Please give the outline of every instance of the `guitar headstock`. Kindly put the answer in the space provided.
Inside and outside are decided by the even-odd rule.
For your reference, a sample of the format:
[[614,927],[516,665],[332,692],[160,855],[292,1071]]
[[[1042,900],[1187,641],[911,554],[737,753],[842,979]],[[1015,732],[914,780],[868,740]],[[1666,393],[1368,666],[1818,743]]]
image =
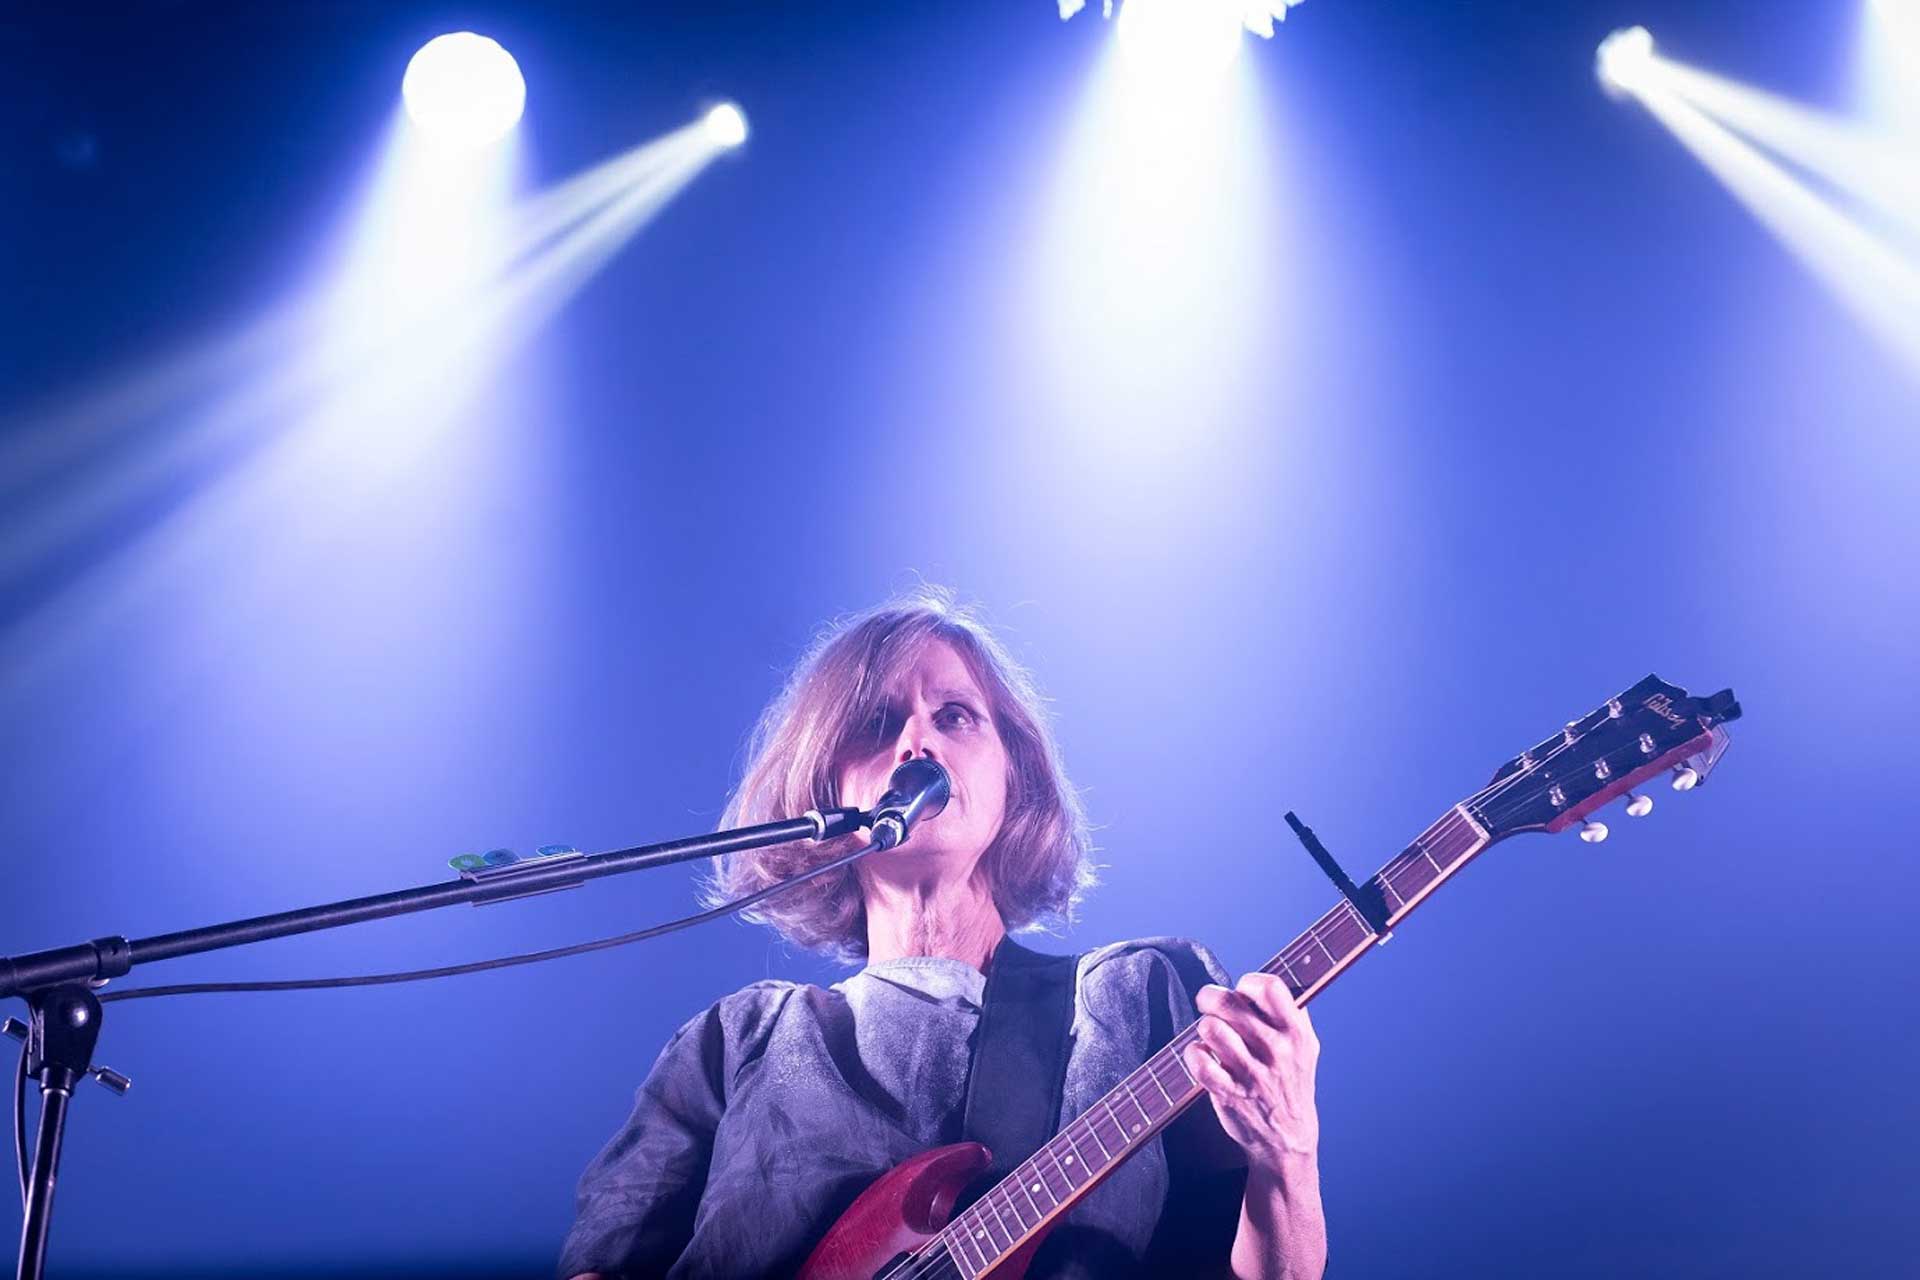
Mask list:
[[1585,821],[1591,813],[1620,796],[1630,796],[1627,813],[1640,817],[1652,809],[1652,798],[1635,792],[1643,782],[1671,770],[1673,789],[1685,791],[1703,783],[1729,744],[1724,724],[1742,714],[1730,689],[1700,699],[1651,675],[1501,767],[1489,785],[1468,802],[1493,840],[1528,831],[1559,832],[1576,823],[1583,823],[1581,835],[1592,842],[1606,838],[1605,824]]

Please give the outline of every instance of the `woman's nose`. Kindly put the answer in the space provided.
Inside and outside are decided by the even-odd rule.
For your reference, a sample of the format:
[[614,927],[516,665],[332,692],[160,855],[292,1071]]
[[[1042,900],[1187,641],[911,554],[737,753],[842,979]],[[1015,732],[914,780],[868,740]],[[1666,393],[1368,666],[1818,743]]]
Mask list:
[[897,750],[897,762],[903,763],[919,755],[935,758],[930,726],[917,716],[909,718],[903,727]]

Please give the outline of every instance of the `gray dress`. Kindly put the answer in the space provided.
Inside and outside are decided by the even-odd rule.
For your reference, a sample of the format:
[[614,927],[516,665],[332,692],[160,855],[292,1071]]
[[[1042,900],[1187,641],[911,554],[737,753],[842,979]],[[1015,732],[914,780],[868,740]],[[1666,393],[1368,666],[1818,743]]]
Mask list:
[[[969,1057],[986,978],[964,962],[923,956],[876,963],[827,988],[781,981],[758,982],[720,1000],[673,1035],[639,1090],[632,1116],[588,1167],[579,1184],[577,1218],[561,1253],[560,1276],[593,1271],[625,1277],[736,1277],[792,1274],[858,1193],[888,1169],[927,1148],[959,1141]],[[1244,1163],[1203,1101],[1077,1204],[1053,1230],[1027,1273],[1033,1280],[1225,1269],[1244,1181]],[[1061,1120],[1077,1116],[1195,1017],[1192,993],[1202,983],[1228,981],[1212,953],[1188,939],[1154,938],[1107,945],[1080,957]]]

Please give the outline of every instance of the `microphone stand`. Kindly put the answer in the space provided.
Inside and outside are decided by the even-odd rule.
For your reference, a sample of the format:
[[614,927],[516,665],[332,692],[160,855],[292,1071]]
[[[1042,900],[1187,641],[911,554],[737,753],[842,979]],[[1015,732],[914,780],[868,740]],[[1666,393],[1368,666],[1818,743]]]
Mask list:
[[42,1105],[27,1190],[17,1275],[23,1280],[40,1280],[44,1270],[52,1203],[68,1106],[76,1083],[89,1074],[116,1093],[125,1093],[127,1079],[91,1062],[102,1024],[102,1005],[93,990],[143,964],[464,903],[482,905],[579,886],[589,880],[797,840],[824,841],[870,826],[873,815],[856,808],[836,808],[787,820],[592,855],[568,849],[529,859],[489,865],[482,859],[460,859],[461,879],[218,924],[131,941],[118,936],[0,959],[0,998],[19,996],[29,1005],[26,1072],[40,1083]]

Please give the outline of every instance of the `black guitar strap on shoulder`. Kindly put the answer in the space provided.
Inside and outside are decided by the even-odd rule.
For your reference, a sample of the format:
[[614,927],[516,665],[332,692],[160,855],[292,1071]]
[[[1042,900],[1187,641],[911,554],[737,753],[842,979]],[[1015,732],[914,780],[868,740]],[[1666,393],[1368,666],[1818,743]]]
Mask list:
[[1008,935],[998,944],[989,967],[969,1074],[961,1139],[983,1143],[992,1153],[989,1175],[997,1181],[1023,1162],[1057,1131],[1070,1039],[1078,956],[1041,954],[1021,946]]

